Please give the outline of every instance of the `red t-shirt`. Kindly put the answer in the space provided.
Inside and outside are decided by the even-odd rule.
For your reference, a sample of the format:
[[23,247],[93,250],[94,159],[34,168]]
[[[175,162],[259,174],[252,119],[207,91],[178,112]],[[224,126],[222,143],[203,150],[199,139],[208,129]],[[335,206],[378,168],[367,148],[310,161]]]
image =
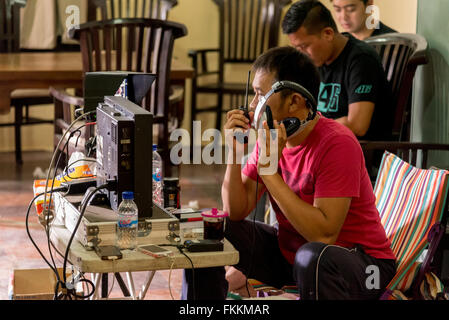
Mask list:
[[[344,223],[335,244],[350,249],[360,244],[366,253],[376,258],[383,259],[395,259],[390,242],[381,223],[378,211],[375,205],[375,198],[369,176],[365,167],[364,157],[359,143],[353,133],[347,128],[333,120],[321,117],[311,133],[301,145],[291,148],[284,148],[282,157],[279,163],[283,179],[290,189],[303,200],[312,205],[315,198],[331,198],[348,197],[352,198],[351,204]],[[278,240],[281,251],[286,259],[293,265],[296,250],[307,241],[294,229],[270,195],[270,199],[279,224]],[[244,174],[254,180],[258,179],[257,172],[258,146],[256,146],[243,170]]]

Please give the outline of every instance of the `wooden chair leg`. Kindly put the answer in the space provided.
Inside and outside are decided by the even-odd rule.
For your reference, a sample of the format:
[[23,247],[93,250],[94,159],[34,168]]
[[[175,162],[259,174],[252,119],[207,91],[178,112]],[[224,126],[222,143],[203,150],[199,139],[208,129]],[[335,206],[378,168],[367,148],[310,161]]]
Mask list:
[[15,130],[15,150],[16,164],[23,164],[21,145],[21,127],[23,120],[22,110],[22,106],[16,105],[18,106],[14,106],[15,110],[15,122],[14,120],[15,126],[14,124]]

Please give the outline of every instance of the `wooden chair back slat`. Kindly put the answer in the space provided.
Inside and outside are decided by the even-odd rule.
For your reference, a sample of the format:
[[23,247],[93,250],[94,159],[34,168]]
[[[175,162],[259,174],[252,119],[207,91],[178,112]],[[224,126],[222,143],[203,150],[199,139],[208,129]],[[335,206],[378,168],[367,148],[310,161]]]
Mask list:
[[5,0],[0,0],[0,52],[16,52],[20,51],[20,6],[16,3],[11,3]]
[[102,0],[88,0],[88,21],[95,21],[99,16],[101,20],[131,18],[146,18],[166,20],[168,18],[168,14],[171,9],[177,5],[177,0]]
[[[83,59],[83,72],[98,71],[127,71],[152,73],[156,74],[157,78],[145,100],[145,108],[149,110],[157,117],[163,118],[168,116],[166,110],[168,105],[169,89],[169,78],[174,40],[185,35],[187,31],[184,25],[172,22],[154,19],[118,19],[114,20],[88,22],[70,30],[69,35],[73,38],[79,40]],[[111,62],[115,55],[116,64],[114,69]],[[116,45],[115,49],[113,46],[114,38]]]

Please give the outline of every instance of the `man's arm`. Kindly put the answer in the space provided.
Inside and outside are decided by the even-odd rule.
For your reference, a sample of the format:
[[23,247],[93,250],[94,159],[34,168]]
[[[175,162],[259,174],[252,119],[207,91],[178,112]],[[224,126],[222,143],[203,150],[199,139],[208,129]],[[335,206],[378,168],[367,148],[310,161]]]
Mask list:
[[[235,164],[228,164],[222,186],[222,192],[223,210],[229,213],[230,219],[235,221],[242,220],[247,217],[256,204],[256,187],[257,183],[243,174],[241,170],[241,165]],[[264,187],[263,183],[258,183],[257,196],[257,200],[259,199]]]
[[359,137],[363,137],[367,132],[370,126],[372,117],[374,112],[375,105],[373,102],[365,101],[356,102],[349,105],[348,116],[342,117],[335,120],[342,124],[350,129],[355,135]]
[[[230,159],[227,159],[227,167],[222,186],[222,194],[223,210],[229,213],[230,219],[235,221],[242,220],[247,217],[255,205],[256,201],[256,192],[258,200],[264,187],[262,183],[257,184],[256,182],[242,173],[242,166],[237,160],[237,141],[231,136],[226,138],[226,142],[231,145],[233,151],[229,155]],[[224,127],[227,134],[234,133],[237,128],[249,129],[249,120],[243,115],[243,111],[235,109],[227,113],[227,120]],[[254,164],[254,169],[257,174],[257,169]],[[253,117],[252,111],[249,117]],[[258,187],[256,191],[256,186]]]
[[328,244],[335,244],[349,209],[351,202],[351,198],[315,198],[313,206],[299,198],[288,186],[283,180],[281,176],[277,174],[266,176],[261,176],[268,190],[285,216],[298,233],[302,235],[308,241],[316,241]]

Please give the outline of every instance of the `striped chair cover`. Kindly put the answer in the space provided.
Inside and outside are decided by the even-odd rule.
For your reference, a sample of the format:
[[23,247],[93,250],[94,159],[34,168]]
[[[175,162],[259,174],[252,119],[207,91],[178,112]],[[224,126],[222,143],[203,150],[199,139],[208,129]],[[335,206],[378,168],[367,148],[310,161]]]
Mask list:
[[422,253],[428,244],[428,234],[433,225],[440,223],[445,206],[448,188],[448,178],[449,172],[445,170],[435,170],[419,169],[402,160],[389,152],[385,152],[380,167],[374,190],[376,198],[376,205],[379,211],[382,223],[391,242],[393,251],[397,258],[398,265],[396,274],[387,287],[387,293],[397,289],[403,292],[409,289],[417,272],[416,260]]

